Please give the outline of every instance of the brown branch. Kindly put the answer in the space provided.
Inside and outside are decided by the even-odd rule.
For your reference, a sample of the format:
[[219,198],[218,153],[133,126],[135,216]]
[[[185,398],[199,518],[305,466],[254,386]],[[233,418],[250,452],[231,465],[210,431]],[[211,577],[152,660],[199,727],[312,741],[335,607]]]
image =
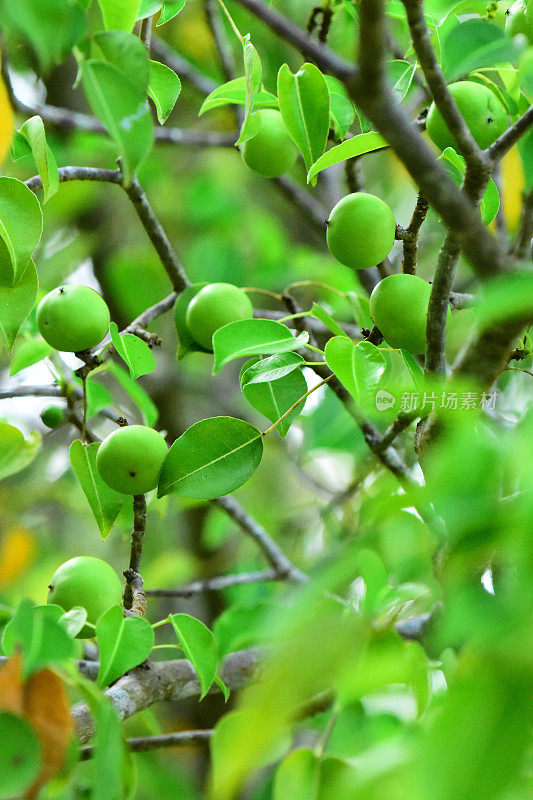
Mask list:
[[150,15],[142,20],[141,24],[140,33],[140,37],[139,37],[145,46],[149,55],[150,53],[153,23],[153,15]]
[[[168,661],[152,662],[145,666],[136,668],[121,678],[105,692],[120,719],[126,719],[159,701],[177,701],[187,697],[200,697],[200,687],[193,665],[186,659]],[[259,649],[247,649],[232,654],[226,659],[222,673],[223,682],[233,691],[250,683],[257,675],[262,653]],[[77,734],[82,744],[88,742],[94,733],[95,727],[89,707],[83,703],[74,707],[72,711]],[[220,693],[219,687],[214,683],[210,693]]]
[[[133,507],[134,519],[131,539],[131,543],[129,567],[125,572],[126,582],[124,592],[124,607],[131,610],[133,602],[133,582],[135,578],[140,571],[140,565],[142,554],[146,524],[146,499],[144,494],[134,495],[133,502]],[[142,578],[141,580],[141,589],[142,587]]]
[[429,210],[429,204],[422,194],[419,193],[413,214],[409,224],[408,228],[402,231],[400,237],[403,242],[403,248],[402,271],[407,274],[416,274],[419,232]]
[[[205,745],[211,738],[214,732],[211,728],[203,730],[191,730],[155,736],[130,738],[126,740],[126,744],[131,752],[144,752],[162,748],[180,746],[187,746],[199,744]],[[94,746],[85,746],[80,749],[80,760],[85,761],[91,759],[94,754]]]
[[533,106],[531,106],[522,116],[499,137],[486,151],[488,156],[492,162],[497,162],[504,156],[533,125]]
[[215,591],[219,591],[236,586],[262,582],[282,580],[284,576],[276,569],[270,569],[261,571],[235,574],[234,575],[220,576],[203,580],[195,581],[184,586],[173,589],[152,589],[146,591],[146,596],[155,597],[170,597],[189,598],[197,594]]
[[533,191],[524,196],[522,212],[519,230],[514,244],[512,250],[513,254],[519,259],[524,260],[531,258],[532,252],[531,242],[533,237]]

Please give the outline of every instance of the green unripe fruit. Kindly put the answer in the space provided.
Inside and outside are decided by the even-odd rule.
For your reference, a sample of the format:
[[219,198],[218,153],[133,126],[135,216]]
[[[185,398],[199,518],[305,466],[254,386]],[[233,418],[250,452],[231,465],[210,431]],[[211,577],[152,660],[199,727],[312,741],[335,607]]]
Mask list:
[[[489,147],[508,127],[507,111],[501,102],[488,87],[471,81],[462,81],[448,85],[448,88],[476,142],[481,149]],[[448,147],[457,148],[456,143],[435,104],[432,102],[426,120],[426,130],[432,141],[442,150]]]
[[[410,274],[396,274],[384,278],[374,289],[370,298],[370,311],[373,321],[382,333],[384,338],[392,347],[405,349],[414,354],[420,354],[424,352],[428,305],[431,292],[431,286],[421,278]],[[448,320],[451,313],[448,309]]]
[[[57,604],[67,611],[76,606],[81,606],[87,610],[87,621],[95,625],[99,617],[113,605],[122,604],[122,587],[121,582],[113,568],[105,561],[95,557],[79,556],[71,559],[60,566],[53,575],[50,582],[47,600],[47,604]],[[85,625],[78,634],[78,638],[88,638],[94,636],[94,631]]]
[[327,245],[333,256],[341,263],[356,270],[375,266],[386,258],[392,249],[395,240],[396,226],[394,215],[388,205],[376,196],[361,192],[346,195],[332,210],[327,225]]
[[252,318],[253,314],[253,307],[248,295],[239,288],[231,284],[223,283],[214,283],[205,286],[194,296],[188,307],[186,315],[186,326],[193,339],[205,349],[212,350],[212,336],[220,327],[235,321]]
[[253,138],[241,144],[241,154],[244,162],[249,168],[265,177],[278,177],[291,169],[295,162],[298,154],[296,146],[287,131],[281,113],[273,109],[264,109],[259,112],[261,125],[258,132]]
[[108,332],[110,321],[109,309],[101,296],[90,287],[65,285],[53,290],[42,299],[37,309],[37,324],[40,333],[48,344],[59,351],[78,352],[90,349],[100,342]]
[[60,427],[63,423],[65,419],[64,410],[56,406],[49,406],[41,412],[40,417],[43,423],[48,427],[52,429]]
[[152,428],[141,425],[131,425],[117,429],[105,438],[98,450],[96,461],[98,470],[102,478],[109,487],[123,494],[134,495],[144,494],[157,486],[160,471],[168,451],[165,441],[159,433]]
[[510,7],[505,26],[505,30],[509,35],[514,36],[521,34],[526,36],[531,44],[533,41],[533,10],[521,0],[518,0]]

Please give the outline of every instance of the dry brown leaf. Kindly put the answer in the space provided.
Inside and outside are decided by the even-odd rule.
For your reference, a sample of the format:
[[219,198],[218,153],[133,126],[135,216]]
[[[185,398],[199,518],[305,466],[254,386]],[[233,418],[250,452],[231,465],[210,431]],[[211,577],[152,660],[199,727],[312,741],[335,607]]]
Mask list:
[[17,653],[8,659],[0,669],[0,709],[9,711],[18,714],[23,714],[24,709],[23,692],[23,686],[21,674],[21,655]]
[[31,676],[24,686],[24,716],[37,732],[42,747],[43,766],[41,772],[33,786],[29,789],[26,795],[27,800],[35,800],[41,786],[50,780],[63,766],[73,726],[68,700],[62,681],[52,670],[44,669]]

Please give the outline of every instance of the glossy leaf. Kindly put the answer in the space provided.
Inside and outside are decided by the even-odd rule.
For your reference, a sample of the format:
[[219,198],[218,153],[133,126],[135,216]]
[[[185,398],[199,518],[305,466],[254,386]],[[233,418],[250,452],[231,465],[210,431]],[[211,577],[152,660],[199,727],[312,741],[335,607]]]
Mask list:
[[85,446],[80,440],[76,440],[70,445],[69,455],[72,466],[93,513],[99,528],[102,539],[107,538],[116,519],[126,500],[126,496],[111,489],[101,478],[96,465],[96,458],[100,443],[95,442]]
[[153,126],[147,102],[144,95],[113,65],[99,60],[90,60],[82,64],[83,85],[88,100],[96,116],[100,118],[117,146],[121,158],[125,184],[129,183],[136,168],[151,148],[153,139]]
[[0,480],[19,472],[31,463],[35,458],[39,450],[41,443],[41,438],[40,434],[34,431],[26,439],[20,430],[4,422],[0,422]]
[[100,617],[96,624],[96,636],[98,644],[100,662],[97,679],[98,686],[103,687],[108,685],[128,671],[141,663],[150,655],[154,642],[154,633],[152,627],[146,620],[139,617],[124,617],[122,608],[117,605],[112,607]]
[[311,167],[308,172],[307,179],[308,183],[321,171],[326,168],[350,158],[360,156],[366,153],[382,149],[388,146],[386,142],[381,135],[375,132],[368,132],[353,137],[332,148],[322,155]]
[[33,261],[29,261],[16,285],[0,283],[0,337],[8,350],[12,348],[17,335],[22,324],[32,310],[37,296],[38,286],[37,272]]
[[70,637],[73,638],[82,630],[87,620],[87,610],[80,606],[78,607],[74,607],[68,611],[63,613],[58,620],[59,624],[63,627]]
[[51,354],[54,350],[44,340],[35,338],[36,339],[25,339],[18,345],[13,354],[10,365],[9,375],[12,376],[40,361]]
[[124,360],[128,367],[132,379],[135,380],[141,376],[151,373],[155,368],[155,358],[153,353],[147,343],[134,334],[119,334],[117,323],[111,322],[110,327],[110,332],[112,343],[120,357]]
[[324,76],[316,66],[307,63],[294,75],[286,63],[281,67],[278,74],[278,95],[280,110],[289,133],[303,155],[308,171],[324,152],[328,136],[330,120],[330,93]]
[[[253,407],[271,421],[275,422],[283,416],[308,390],[306,380],[300,370],[293,371],[270,382],[256,382],[249,383],[247,380],[248,370],[241,376],[241,386],[244,396]],[[303,401],[275,428],[281,436],[285,437],[291,425],[303,410],[305,404]]]
[[140,0],[98,0],[106,30],[119,30],[131,32],[138,15],[140,7]]
[[260,126],[260,118],[256,110],[254,110],[254,98],[261,89],[262,81],[262,68],[261,61],[257,52],[250,40],[250,36],[246,35],[242,40],[243,48],[243,56],[245,75],[245,105],[244,118],[242,123],[239,137],[235,145],[240,145],[252,138],[258,133]]
[[[494,220],[498,212],[500,205],[500,199],[498,189],[493,179],[489,179],[487,186],[480,204],[480,213],[483,221],[487,226]],[[466,168],[464,159],[452,148],[446,148],[438,159],[443,159],[446,166],[452,177],[458,185],[461,185],[465,174]]]
[[282,353],[295,350],[307,343],[309,338],[307,333],[301,333],[295,337],[287,327],[281,323],[272,320],[258,319],[247,319],[230,323],[217,330],[213,336],[213,347],[215,358],[213,369],[214,373],[218,372],[224,365],[237,358],[260,354],[268,354]]
[[335,335],[348,337],[347,335],[340,326],[328,312],[316,303],[314,301],[310,314],[323,323],[323,325],[331,331]]
[[129,396],[140,411],[142,415],[144,423],[149,427],[153,427],[158,417],[158,412],[157,408],[150,397],[144,389],[130,377],[128,373],[118,365],[108,361],[105,365],[104,370],[110,372]]
[[156,106],[158,119],[161,124],[165,122],[172,110],[181,91],[181,81],[177,74],[169,67],[156,61],[150,61],[150,80],[148,92],[149,97],[153,100]]
[[218,660],[218,653],[216,643],[212,633],[201,621],[187,614],[182,613],[178,614],[171,614],[169,618],[177,635],[180,647],[191,662],[199,679],[201,691],[200,700],[204,697],[211,687],[215,678]]
[[140,6],[137,18],[139,20],[144,19],[155,14],[162,8],[163,2],[160,0],[141,0]]
[[[9,177],[0,177],[0,283],[2,287],[13,286],[23,279],[24,274],[32,255],[40,240],[43,222],[41,207],[34,193],[19,180]],[[4,304],[0,303],[0,314],[4,309]]]
[[[246,101],[246,88],[245,84],[246,78],[242,76],[217,87],[204,100],[198,114],[200,116],[206,112],[230,104],[245,105]],[[253,105],[255,109],[268,108],[278,109],[278,102],[276,96],[262,88],[253,96]]]
[[186,0],[167,0],[163,5],[159,19],[157,23],[157,27],[162,25],[176,17],[184,7]]
[[325,359],[331,369],[359,404],[366,404],[373,396],[385,369],[386,364],[385,359],[377,347],[369,342],[363,342],[355,343],[345,337],[334,337],[327,342],[325,350]]
[[248,367],[244,366],[241,376],[241,389],[244,384],[254,384],[275,381],[289,374],[300,367],[304,360],[298,353],[291,352],[271,356],[253,362]]
[[59,187],[59,180],[57,164],[53,152],[47,143],[45,131],[43,122],[40,116],[33,116],[22,125],[18,132],[27,142],[30,148],[43,184],[44,198],[45,203],[56,193]]
[[444,39],[442,43],[442,63],[445,76],[448,82],[456,80],[479,68],[492,66],[507,61],[513,61],[515,57],[515,47],[511,39],[505,36],[504,31],[497,25],[478,18],[464,20],[452,29]]
[[334,130],[336,138],[343,139],[354,121],[356,116],[355,108],[345,89],[344,85],[336,78],[332,76],[324,75],[329,90],[331,103],[330,112],[330,117]]
[[230,417],[215,417],[202,420],[189,428],[174,442],[170,449],[162,468],[159,480],[158,497],[174,493],[197,499],[212,499],[232,492],[248,480],[257,468],[262,458],[263,446],[261,433],[255,427],[244,421]]
[[147,94],[150,77],[150,63],[146,48],[139,38],[133,34],[119,29],[96,33],[94,38],[96,58],[100,58],[120,71],[125,79],[134,84],[143,96]]
[[73,640],[59,621],[61,610],[50,606],[33,606],[32,602],[25,600],[19,606],[11,621],[5,626],[2,637],[2,650],[9,656],[19,649],[22,654],[24,677],[28,677],[32,674],[50,665],[61,664],[67,661],[73,656],[75,648]]

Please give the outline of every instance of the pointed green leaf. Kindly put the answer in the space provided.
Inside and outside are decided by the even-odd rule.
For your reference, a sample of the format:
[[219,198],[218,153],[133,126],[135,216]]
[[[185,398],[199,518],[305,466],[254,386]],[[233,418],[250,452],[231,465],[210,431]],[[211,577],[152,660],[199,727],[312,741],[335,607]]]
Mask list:
[[38,289],[38,281],[36,269],[34,263],[30,261],[22,273],[16,285],[0,283],[0,337],[8,350],[12,348],[20,327],[33,309]]
[[320,760],[312,749],[295,749],[285,757],[277,769],[274,783],[273,800],[313,800],[317,800],[320,771]]
[[177,74],[169,67],[156,61],[150,61],[150,80],[148,94],[156,106],[158,119],[161,124],[165,122],[172,110],[181,91],[181,81]]
[[138,21],[144,19],[157,13],[161,8],[163,4],[162,0],[141,0],[139,11],[137,17]]
[[44,193],[44,204],[57,192],[59,186],[59,180],[57,164],[53,153],[47,143],[45,131],[43,122],[40,116],[33,116],[22,125],[18,133],[23,136],[29,145],[39,173],[42,181]]
[[280,110],[289,133],[302,153],[308,171],[324,152],[328,137],[330,121],[330,94],[324,75],[316,66],[307,63],[294,75],[286,63],[281,67],[278,74],[278,95]]
[[218,653],[216,643],[212,633],[201,621],[187,614],[181,613],[179,614],[171,614],[169,618],[177,635],[180,647],[191,662],[199,679],[201,690],[200,700],[207,694],[215,679],[218,660]]
[[[484,224],[489,225],[495,218],[498,212],[500,204],[500,199],[498,190],[496,185],[492,179],[490,179],[480,204],[480,213]],[[451,176],[458,185],[462,184],[466,169],[465,161],[461,155],[456,152],[453,148],[450,147],[445,149],[439,158],[444,160],[444,164],[447,168]]]
[[130,376],[134,380],[143,375],[151,373],[155,368],[155,358],[152,351],[146,343],[138,337],[133,334],[119,334],[117,323],[111,322],[110,327],[110,333],[112,342],[117,352],[127,365],[130,372]]
[[215,358],[213,370],[215,374],[226,364],[234,359],[258,354],[271,354],[287,352],[298,349],[307,343],[309,338],[308,334],[304,332],[295,337],[285,325],[276,321],[261,319],[246,319],[230,323],[218,329],[213,336],[213,347]]
[[[241,386],[244,396],[253,407],[271,421],[275,422],[283,416],[308,390],[306,380],[300,370],[290,372],[270,382],[247,382],[248,372],[253,369],[253,365],[245,371],[241,378]],[[277,430],[281,436],[285,437],[291,425],[305,407],[303,401],[278,425]]]
[[20,430],[4,422],[0,422],[0,480],[17,473],[22,470],[34,460],[39,450],[41,443],[41,435],[37,432],[32,432],[26,440]]
[[135,85],[143,96],[147,94],[150,77],[150,63],[146,48],[139,38],[133,34],[120,30],[97,32],[93,37],[95,45],[94,49],[97,56],[113,66],[122,73],[123,77]]
[[260,58],[255,48],[251,43],[249,34],[243,38],[243,55],[245,75],[245,113],[239,137],[235,146],[242,144],[255,136],[259,130],[260,126],[260,118],[258,114],[254,109],[254,99],[261,89],[262,81],[262,67]]
[[105,28],[109,30],[122,30],[130,33],[138,15],[140,7],[140,0],[98,0],[102,12]]
[[93,777],[90,800],[108,800],[125,797],[122,788],[122,778],[121,773],[125,748],[121,724],[115,709],[109,700],[104,696],[95,711],[95,736],[93,758]]
[[117,605],[112,607],[99,618],[96,624],[96,636],[98,644],[100,662],[97,679],[97,685],[103,687],[108,685],[120,677],[126,672],[142,663],[150,655],[154,642],[154,632],[151,626],[146,620],[139,617],[124,617],[122,607]]
[[372,397],[385,370],[386,364],[385,358],[378,348],[369,342],[360,342],[356,343],[345,337],[334,337],[327,342],[325,350],[325,357],[327,364],[359,404],[365,404]]
[[[245,105],[246,101],[246,96],[245,77],[243,76],[225,83],[213,90],[205,99],[197,115],[202,116],[205,112],[230,104]],[[254,109],[269,108],[278,109],[278,102],[276,96],[261,88],[253,97],[253,103]]]
[[107,537],[117,516],[125,502],[126,496],[111,489],[101,478],[96,466],[96,457],[100,444],[96,442],[85,446],[80,440],[75,440],[72,444],[69,451],[70,461],[83,491],[90,505],[99,528],[103,540]]
[[23,671],[26,678],[32,674],[50,665],[64,663],[72,657],[75,651],[74,642],[65,629],[59,621],[62,615],[62,609],[56,606],[34,606],[30,600],[24,600],[20,604],[15,614],[4,629],[1,642],[3,652],[10,657],[17,649],[21,651],[23,658]]
[[334,130],[336,138],[340,140],[344,139],[347,132],[355,119],[356,113],[354,105],[350,99],[342,82],[332,76],[324,75],[330,94],[331,105],[330,112],[330,117]]
[[14,352],[11,361],[9,375],[12,376],[50,355],[53,351],[51,347],[43,340],[39,338],[23,340],[17,347]]
[[169,0],[164,2],[159,19],[157,23],[156,27],[160,26],[171,20],[178,15],[185,5],[186,0]]
[[[41,207],[34,193],[23,183],[15,178],[7,177],[0,177],[0,284],[4,286],[14,286],[20,281],[31,257],[40,240],[43,222]],[[0,310],[5,307],[0,303]]]
[[102,121],[118,148],[121,159],[125,183],[129,183],[136,168],[151,148],[153,139],[153,125],[148,105],[145,96],[140,92],[135,84],[131,82],[112,64],[97,60],[90,60],[82,64],[83,87],[94,114]]
[[202,420],[189,428],[173,443],[163,465],[159,480],[158,496],[161,497],[171,492],[197,499],[212,499],[232,492],[248,480],[257,468],[262,458],[263,446],[261,433],[255,427],[244,421],[230,417],[215,417]]
[[336,335],[348,337],[346,333],[328,312],[316,303],[314,301],[310,314],[323,323],[323,325]]
[[150,397],[144,389],[130,377],[128,373],[118,365],[111,362],[107,361],[101,371],[106,371],[110,372],[133,401],[136,407],[141,411],[144,422],[148,427],[153,427],[158,417],[158,412],[157,408]]
[[354,157],[385,148],[388,146],[386,142],[380,134],[372,132],[357,135],[332,148],[325,153],[313,163],[308,173],[307,178],[308,183],[322,170],[333,165]]
[[296,370],[300,367],[304,360],[299,354],[292,352],[288,352],[277,355],[270,356],[264,359],[256,360],[252,359],[252,363],[248,365],[244,365],[241,375],[241,389],[244,384],[250,384],[275,381]]

